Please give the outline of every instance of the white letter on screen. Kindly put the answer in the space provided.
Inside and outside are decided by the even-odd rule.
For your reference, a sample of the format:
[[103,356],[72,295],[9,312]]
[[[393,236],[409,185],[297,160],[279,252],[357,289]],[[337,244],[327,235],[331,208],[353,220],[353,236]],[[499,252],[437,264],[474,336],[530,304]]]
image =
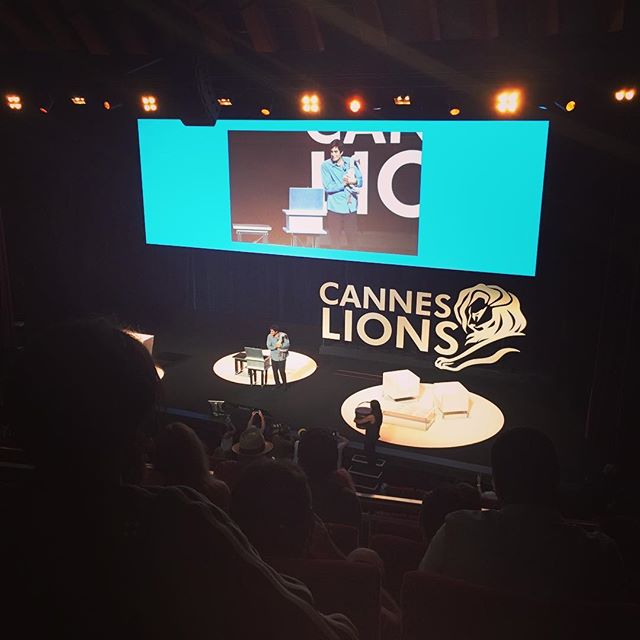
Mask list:
[[385,144],[386,140],[384,137],[384,133],[380,131],[373,131],[369,132],[361,131],[353,131],[351,132],[347,132],[344,139],[344,144],[353,144],[356,135],[368,135],[372,136],[375,144]]
[[328,134],[324,134],[318,131],[307,131],[308,135],[315,141],[321,144],[328,144],[335,139],[339,139],[341,132],[337,131],[338,132]]
[[[409,133],[407,132],[391,132],[390,137],[390,143],[396,144],[400,143],[401,139],[401,133]],[[421,141],[423,136],[422,132],[411,132],[416,134],[419,138]]]
[[357,214],[362,215],[366,215],[368,211],[368,152],[354,152],[352,157],[358,160],[363,181],[363,185],[359,192]]
[[397,170],[406,164],[416,164],[421,165],[421,151],[417,150],[406,150],[400,152],[389,158],[381,168],[378,178],[378,189],[380,198],[385,206],[392,212],[400,217],[409,218],[419,218],[419,203],[415,205],[408,205],[400,202],[393,192],[393,178]]

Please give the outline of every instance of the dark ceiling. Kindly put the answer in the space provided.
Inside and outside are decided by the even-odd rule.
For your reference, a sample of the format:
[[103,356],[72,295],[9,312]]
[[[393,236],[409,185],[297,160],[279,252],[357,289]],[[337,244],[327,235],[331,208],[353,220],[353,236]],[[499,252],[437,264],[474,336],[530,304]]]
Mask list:
[[111,0],[102,4],[80,0],[5,0],[0,3],[0,48],[6,52],[17,50],[43,53],[71,52],[105,56],[167,56],[186,46],[205,50],[215,56],[243,53],[271,54],[279,52],[332,52],[345,53],[345,41],[358,40],[382,49],[396,42],[408,45],[421,45],[434,42],[592,35],[620,32],[637,32],[637,14],[630,1],[620,0],[272,0],[265,1],[229,0],[222,2],[199,0]]
[[535,89],[539,103],[562,94],[608,93],[617,82],[636,80],[640,37],[640,13],[637,2],[626,0],[115,0],[99,3],[84,0],[0,0],[0,89],[53,95],[77,89],[102,95],[146,89],[197,94],[204,101],[222,93],[252,95],[255,101],[275,101],[308,86],[335,93],[338,99],[349,90],[367,91],[371,102],[380,98],[374,94],[405,90],[463,95],[480,100],[501,81],[522,82]]

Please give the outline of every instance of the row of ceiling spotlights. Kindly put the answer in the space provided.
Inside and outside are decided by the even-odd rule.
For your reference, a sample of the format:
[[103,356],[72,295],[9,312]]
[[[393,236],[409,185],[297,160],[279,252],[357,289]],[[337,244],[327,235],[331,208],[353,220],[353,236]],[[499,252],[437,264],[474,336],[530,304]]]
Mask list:
[[[142,95],[140,98],[140,105],[142,110],[146,112],[156,112],[158,109],[158,99],[152,95]],[[10,110],[17,111],[21,111],[24,104],[20,95],[16,94],[5,94],[5,101],[6,105]],[[79,95],[69,97],[69,101],[74,105],[79,107],[87,105],[87,97]],[[53,101],[39,104],[38,108],[41,113],[48,114],[53,107]],[[106,111],[123,106],[120,104],[114,104],[108,100],[103,100],[102,106]]]
[[[495,94],[493,106],[496,112],[502,115],[515,115],[522,109],[524,102],[524,92],[516,87],[499,91]],[[322,112],[322,99],[318,93],[303,93],[300,98],[300,109],[303,113],[313,115]],[[151,113],[158,111],[159,102],[156,96],[144,94],[140,96],[140,107],[144,112]],[[632,101],[636,96],[637,92],[635,87],[622,87],[613,92],[613,97],[617,102]],[[361,96],[352,96],[347,99],[346,107],[349,112],[356,114],[365,111],[365,102]],[[21,111],[23,107],[22,97],[17,94],[6,94],[5,99],[6,105],[10,110]],[[408,106],[412,104],[410,94],[394,96],[393,103],[397,106]],[[576,108],[576,101],[572,99],[554,103],[560,108],[569,112]],[[87,104],[87,98],[80,95],[70,96],[70,102],[77,106],[83,106]],[[221,97],[217,99],[219,107],[229,107],[233,105],[232,99],[228,97]],[[39,111],[44,114],[48,114],[52,107],[51,103],[39,105]],[[110,110],[122,105],[114,105],[108,100],[104,100],[102,105],[105,110]],[[264,106],[260,108],[261,115],[267,117],[271,115],[271,107]],[[461,114],[461,108],[454,106],[449,109],[450,115],[457,116]],[[381,109],[374,106],[373,111]],[[542,104],[540,108],[547,109]]]

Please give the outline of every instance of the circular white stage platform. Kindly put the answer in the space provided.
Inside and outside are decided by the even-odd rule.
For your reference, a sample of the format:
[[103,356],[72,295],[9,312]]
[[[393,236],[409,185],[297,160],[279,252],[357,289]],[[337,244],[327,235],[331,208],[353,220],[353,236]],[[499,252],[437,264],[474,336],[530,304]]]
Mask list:
[[[478,395],[470,393],[470,411],[468,417],[444,417],[436,409],[436,419],[428,429],[424,430],[383,422],[380,434],[381,441],[393,444],[423,448],[448,448],[473,444],[486,440],[499,432],[504,424],[504,417],[500,409],[490,401]],[[380,402],[382,410],[397,410],[402,402],[396,402],[382,395],[382,384],[361,390],[347,398],[342,404],[341,414],[345,422],[357,432],[364,434],[364,430],[356,428],[353,421],[356,407],[361,403],[376,399]],[[425,390],[432,385],[421,383],[421,389]]]
[[[311,358],[303,354],[293,351],[289,351],[286,363],[286,374],[288,383],[304,379],[312,375],[317,370],[317,363]],[[243,366],[241,373],[236,373],[236,363],[233,356],[235,352],[218,360],[213,366],[214,373],[225,380],[239,384],[250,385],[247,368]],[[273,376],[273,372],[270,368],[266,385],[275,385]],[[258,387],[260,380],[260,375],[258,371]],[[266,350],[262,353],[269,354]]]

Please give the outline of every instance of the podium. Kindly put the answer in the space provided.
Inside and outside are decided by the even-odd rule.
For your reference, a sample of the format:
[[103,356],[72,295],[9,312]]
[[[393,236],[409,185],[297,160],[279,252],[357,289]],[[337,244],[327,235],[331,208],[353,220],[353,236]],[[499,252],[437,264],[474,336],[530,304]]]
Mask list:
[[282,210],[285,215],[285,225],[282,230],[291,236],[291,245],[295,246],[297,236],[311,236],[312,247],[316,248],[316,241],[319,236],[327,235],[323,222],[327,215],[326,204],[324,200],[324,189],[292,187],[289,190],[289,208]]
[[271,358],[268,356],[265,357],[261,348],[245,347],[244,351],[246,355],[246,359],[245,361],[251,384],[257,384],[257,373],[260,372],[261,380],[261,386],[264,386],[268,381],[268,371],[271,364]]

